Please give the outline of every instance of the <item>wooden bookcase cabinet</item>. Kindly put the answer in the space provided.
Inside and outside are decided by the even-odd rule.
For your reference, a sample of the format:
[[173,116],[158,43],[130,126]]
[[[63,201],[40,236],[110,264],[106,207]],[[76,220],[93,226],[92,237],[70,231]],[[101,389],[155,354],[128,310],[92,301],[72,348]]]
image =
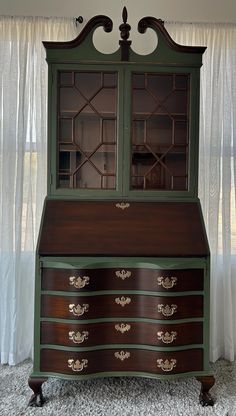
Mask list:
[[112,22],[107,16],[97,16],[90,20],[77,38],[70,42],[44,42],[49,68],[48,183],[48,192],[43,211],[36,256],[34,368],[28,382],[34,393],[30,400],[30,406],[42,406],[44,400],[40,386],[49,376],[77,380],[102,376],[140,376],[165,379],[194,376],[202,383],[200,398],[203,405],[213,405],[209,390],[215,382],[209,364],[209,249],[197,191],[198,159],[199,75],[204,48],[182,46],[175,43],[166,32],[163,22],[151,17],[143,18],[138,25],[139,32],[144,33],[149,27],[158,35],[158,46],[151,54],[144,56],[136,54],[130,47],[127,12],[124,7],[119,50],[110,56],[95,50],[92,40],[95,29],[101,25],[107,33],[112,30]]

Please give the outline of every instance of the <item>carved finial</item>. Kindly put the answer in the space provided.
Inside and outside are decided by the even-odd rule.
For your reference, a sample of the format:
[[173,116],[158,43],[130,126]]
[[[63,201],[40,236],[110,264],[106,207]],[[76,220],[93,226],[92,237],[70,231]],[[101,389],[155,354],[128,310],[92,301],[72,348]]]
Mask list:
[[127,23],[127,19],[128,15],[126,7],[124,7],[122,13],[123,22],[126,24]]
[[119,27],[121,34],[121,36],[120,34],[122,40],[119,43],[121,47],[121,60],[124,61],[128,61],[129,57],[129,48],[131,44],[131,41],[128,41],[129,36],[130,34],[129,33],[131,29],[131,27],[127,22],[128,15],[126,7],[124,7],[122,12],[122,16],[123,22]]
[[131,26],[128,24],[127,23],[127,18],[128,16],[126,7],[123,8],[122,16],[123,22],[119,27],[119,28],[121,32],[121,37],[123,40],[127,40],[129,37],[129,31],[131,30]]

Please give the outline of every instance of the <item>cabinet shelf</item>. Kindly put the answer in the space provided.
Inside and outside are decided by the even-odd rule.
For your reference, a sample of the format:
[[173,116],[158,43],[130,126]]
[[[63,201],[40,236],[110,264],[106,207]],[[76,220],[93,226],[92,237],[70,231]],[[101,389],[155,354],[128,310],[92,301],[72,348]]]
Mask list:
[[90,118],[101,117],[102,119],[106,119],[106,118],[110,120],[116,119],[116,113],[112,112],[97,112],[93,111],[89,112],[80,112],[77,110],[72,111],[74,110],[66,111],[68,110],[63,110],[58,113],[58,118],[61,119],[73,119],[78,116],[80,118]]
[[[163,116],[161,117],[177,118],[179,117],[184,119],[184,121],[187,121],[188,117],[188,113],[186,112],[177,113],[176,111],[175,113],[169,112],[165,112],[161,111],[163,112],[156,112],[152,113],[148,112],[133,112],[132,115],[132,120],[135,121],[142,121],[144,120],[144,117],[152,118],[158,117]],[[143,117],[143,118],[137,118],[139,117]]]

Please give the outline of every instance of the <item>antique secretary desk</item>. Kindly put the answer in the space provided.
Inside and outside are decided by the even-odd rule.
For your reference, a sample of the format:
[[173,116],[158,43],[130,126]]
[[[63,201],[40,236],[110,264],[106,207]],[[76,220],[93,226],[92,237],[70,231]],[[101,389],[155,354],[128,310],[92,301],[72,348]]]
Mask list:
[[35,329],[34,368],[28,382],[34,393],[29,404],[37,407],[43,405],[42,384],[49,376],[72,380],[84,380],[95,377],[122,376],[137,376],[171,380],[182,377],[196,377],[201,383],[200,401],[204,405],[213,404],[209,391],[214,382],[209,363],[209,250],[199,200],[197,195],[198,159],[199,77],[204,47],[189,47],[176,44],[169,36],[162,21],[151,17],[143,18],[138,24],[138,31],[143,34],[149,27],[156,32],[158,40],[156,50],[145,56],[136,54],[131,48],[127,12],[124,7],[119,48],[114,54],[103,54],[94,48],[93,39],[94,30],[102,25],[106,33],[112,31],[112,21],[106,16],[97,16],[91,19],[76,39],[69,42],[44,42],[49,68],[48,191],[44,206],[36,256]]

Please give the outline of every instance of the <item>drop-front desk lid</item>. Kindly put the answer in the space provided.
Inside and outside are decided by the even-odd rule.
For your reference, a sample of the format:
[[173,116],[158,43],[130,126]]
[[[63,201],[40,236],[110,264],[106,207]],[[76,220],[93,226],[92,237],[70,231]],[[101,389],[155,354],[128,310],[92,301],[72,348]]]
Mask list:
[[39,254],[47,256],[57,255],[84,256],[159,256],[206,256],[209,251],[199,202],[129,202],[127,207],[120,205],[115,201],[92,201],[46,200],[39,239],[38,250]]

